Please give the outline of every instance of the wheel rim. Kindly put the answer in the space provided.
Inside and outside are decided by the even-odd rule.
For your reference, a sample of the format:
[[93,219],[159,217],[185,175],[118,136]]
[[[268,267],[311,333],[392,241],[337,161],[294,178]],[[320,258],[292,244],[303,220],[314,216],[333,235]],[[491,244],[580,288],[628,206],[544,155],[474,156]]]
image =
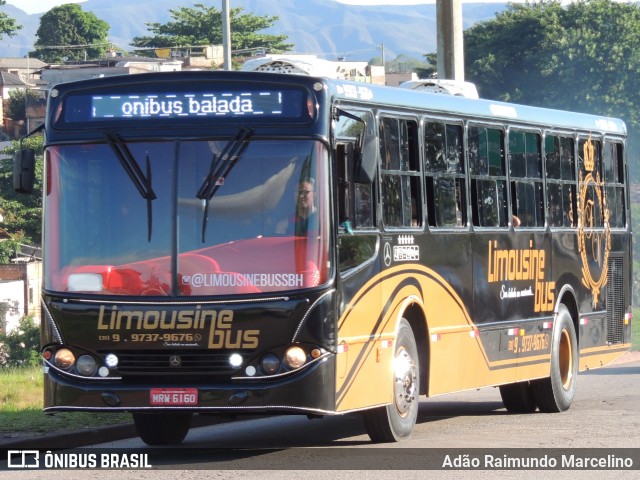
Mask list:
[[408,416],[417,401],[417,374],[418,370],[415,362],[408,351],[402,346],[396,355],[394,365],[394,395],[396,408],[400,416],[404,418]]
[[573,381],[573,354],[570,333],[565,329],[563,329],[561,335],[559,347],[559,370],[561,382],[564,390],[569,390]]

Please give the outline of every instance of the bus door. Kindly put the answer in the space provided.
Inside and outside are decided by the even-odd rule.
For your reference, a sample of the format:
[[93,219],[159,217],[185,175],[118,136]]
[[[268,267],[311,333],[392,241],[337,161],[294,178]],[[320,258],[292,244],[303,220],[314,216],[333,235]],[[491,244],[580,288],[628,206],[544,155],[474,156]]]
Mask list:
[[390,401],[377,380],[381,363],[376,360],[377,354],[376,336],[380,327],[379,319],[382,308],[382,297],[378,279],[380,269],[377,260],[380,234],[376,227],[375,194],[375,162],[373,172],[370,164],[376,160],[375,138],[365,134],[368,128],[370,134],[374,123],[372,112],[351,109],[339,111],[334,124],[334,153],[337,183],[337,227],[339,307],[336,401],[336,410],[341,411],[379,404]]

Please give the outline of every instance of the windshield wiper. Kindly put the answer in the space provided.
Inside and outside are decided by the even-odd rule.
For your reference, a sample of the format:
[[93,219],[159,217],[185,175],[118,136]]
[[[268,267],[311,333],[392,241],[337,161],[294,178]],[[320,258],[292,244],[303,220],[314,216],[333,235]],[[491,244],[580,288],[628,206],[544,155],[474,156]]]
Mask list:
[[109,145],[112,149],[130,179],[143,198],[147,200],[148,234],[148,240],[150,243],[152,231],[152,200],[157,198],[152,186],[151,169],[149,155],[146,155],[146,175],[143,171],[131,153],[125,142],[115,133],[107,133],[106,138]]
[[249,144],[249,138],[253,133],[253,129],[243,127],[237,133],[235,137],[226,144],[219,156],[213,153],[209,173],[205,179],[196,195],[198,199],[204,200],[204,208],[202,224],[202,243],[205,243],[205,236],[208,217],[209,203],[216,193],[222,182],[245,152]]

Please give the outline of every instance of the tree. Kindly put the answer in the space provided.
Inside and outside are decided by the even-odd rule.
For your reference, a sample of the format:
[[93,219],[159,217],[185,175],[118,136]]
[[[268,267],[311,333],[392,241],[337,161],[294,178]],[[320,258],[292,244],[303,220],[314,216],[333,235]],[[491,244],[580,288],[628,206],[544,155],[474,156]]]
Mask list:
[[416,68],[415,72],[418,76],[419,79],[437,78],[437,53],[424,54],[425,62],[422,67]]
[[[39,348],[40,344],[40,328],[35,322],[33,316],[25,316],[20,319],[18,329],[12,331],[7,334],[0,333],[0,365],[4,368],[10,367],[37,366],[40,362]],[[0,303],[0,315],[2,312],[3,303]]]
[[20,310],[19,306],[19,302],[10,298],[6,298],[4,299],[0,299],[0,339],[3,332],[7,331],[7,314],[15,315],[19,314]]
[[81,6],[77,4],[64,4],[50,10],[41,17],[39,27],[36,33],[37,39],[34,45],[37,49],[28,55],[49,63],[60,63],[65,58],[69,60],[79,60],[100,58],[105,56],[109,46],[107,37],[110,25],[99,19],[92,12],[83,12]]
[[547,82],[541,83],[541,78],[549,74],[548,62],[548,57],[554,55],[547,50],[554,47],[546,41],[548,36],[553,35],[556,27],[557,17],[562,11],[562,5],[558,2],[529,4],[509,4],[506,10],[498,14],[495,19],[477,24],[465,32],[464,45],[466,69],[465,78],[476,83],[485,98],[497,99],[537,105],[541,105],[540,89]]
[[9,98],[6,104],[7,105],[5,113],[5,117],[9,118],[15,121],[22,120],[26,120],[26,108],[27,104],[34,104],[42,101],[41,97],[35,90],[21,89],[9,91]]
[[[223,44],[222,21],[222,12],[214,7],[208,7],[201,3],[196,3],[193,8],[181,7],[176,10],[170,10],[173,20],[165,24],[154,22],[146,24],[149,31],[155,35],[151,36],[135,37],[132,42],[132,46],[142,49],[164,48],[179,46],[195,46],[217,44]],[[283,52],[291,50],[292,44],[285,43],[287,35],[275,35],[256,33],[262,30],[272,27],[279,17],[258,16],[251,14],[242,14],[244,8],[232,8],[229,13],[231,29],[232,50],[243,50],[262,49],[269,52]]]
[[[16,34],[18,30],[23,26],[16,24],[16,20],[9,17],[4,13],[0,11],[0,38],[1,40],[5,34],[11,37]],[[0,0],[0,7],[6,4],[6,0]]]
[[[636,86],[640,73],[640,51],[636,48],[640,41],[640,8],[637,4],[620,3],[610,0],[583,0],[564,6],[556,0],[529,4],[509,4],[507,10],[497,15],[495,19],[477,24],[464,33],[466,77],[470,81],[475,82],[482,97],[490,99],[512,101],[532,105],[619,117],[626,121],[628,132],[627,155],[632,176],[637,179],[640,171],[638,159],[640,151],[640,92]],[[636,274],[633,281],[634,296],[640,293],[640,277]],[[638,242],[634,242],[634,265],[638,265],[640,254]],[[631,213],[634,220],[639,216],[633,209]]]
[[[6,257],[12,255],[16,245],[19,243],[40,244],[41,236],[42,206],[42,164],[43,140],[42,136],[32,136],[22,141],[23,147],[36,149],[36,174],[34,190],[33,194],[24,194],[16,193],[13,189],[13,166],[11,158],[0,160],[0,191],[4,193],[0,197],[0,211],[3,217],[3,227],[12,237],[0,243],[0,263],[9,263]],[[0,152],[11,157],[16,150],[20,147],[20,143],[16,141],[9,147]]]
[[386,61],[385,71],[389,73],[401,73],[414,72],[420,69],[426,68],[425,62],[419,60],[406,55],[401,54],[394,59]]
[[547,107],[619,117],[626,121],[629,132],[629,158],[633,159],[640,150],[637,139],[640,132],[640,91],[635,87],[640,74],[640,51],[636,48],[640,41],[640,8],[636,4],[620,3],[609,0],[586,0],[563,6],[561,2],[555,0],[528,4],[511,4],[493,20],[480,23],[468,29],[464,35],[466,78],[476,84],[482,97]]
[[[14,234],[10,234],[10,238],[2,240],[0,240],[0,264],[10,264],[12,260],[17,257],[17,253],[19,252],[24,239],[24,234],[21,232],[19,232]],[[1,308],[0,311],[1,314]]]

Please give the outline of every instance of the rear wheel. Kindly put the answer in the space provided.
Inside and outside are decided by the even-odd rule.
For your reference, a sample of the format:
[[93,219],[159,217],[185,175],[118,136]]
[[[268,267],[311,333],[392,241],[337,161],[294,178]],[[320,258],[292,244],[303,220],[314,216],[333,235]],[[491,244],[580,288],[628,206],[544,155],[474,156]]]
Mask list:
[[190,429],[192,417],[192,413],[188,412],[164,413],[134,413],[133,418],[135,426],[140,437],[147,445],[175,445],[182,442]]
[[505,407],[510,413],[531,413],[535,411],[537,406],[530,382],[520,382],[518,383],[504,385],[499,387],[501,396]]
[[417,348],[412,329],[406,320],[402,319],[398,331],[393,366],[394,370],[393,401],[390,405],[369,410],[363,413],[364,422],[368,433],[373,442],[395,442],[410,435],[416,422],[418,410],[419,396],[419,368]]
[[550,377],[532,382],[532,389],[537,405],[541,412],[560,412],[569,409],[575,395],[578,371],[578,349],[576,333],[570,312],[565,305],[560,305],[557,318],[554,326],[552,340]]

